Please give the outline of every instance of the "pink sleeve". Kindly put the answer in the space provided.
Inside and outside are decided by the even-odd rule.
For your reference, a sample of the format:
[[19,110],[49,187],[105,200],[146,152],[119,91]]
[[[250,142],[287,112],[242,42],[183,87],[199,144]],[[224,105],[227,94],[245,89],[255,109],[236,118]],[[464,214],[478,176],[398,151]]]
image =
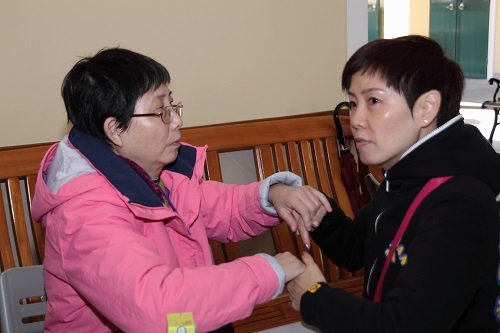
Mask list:
[[244,240],[261,234],[280,223],[278,218],[265,212],[260,203],[259,198],[259,187],[261,182],[252,183],[248,185],[234,185],[211,181],[204,181],[202,185],[200,216],[206,227],[208,238],[223,242]]

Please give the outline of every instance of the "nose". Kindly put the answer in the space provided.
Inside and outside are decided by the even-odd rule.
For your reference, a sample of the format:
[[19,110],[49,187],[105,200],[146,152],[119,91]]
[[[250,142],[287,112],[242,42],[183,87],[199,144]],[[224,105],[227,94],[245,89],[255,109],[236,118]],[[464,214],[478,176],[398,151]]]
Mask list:
[[180,116],[176,113],[174,113],[174,117],[171,122],[170,125],[171,128],[174,129],[178,129],[182,128],[183,124],[183,120],[182,120],[181,116]]
[[360,128],[364,126],[365,120],[366,120],[364,116],[364,109],[362,105],[358,105],[354,108],[350,108],[350,124],[351,128],[353,131]]

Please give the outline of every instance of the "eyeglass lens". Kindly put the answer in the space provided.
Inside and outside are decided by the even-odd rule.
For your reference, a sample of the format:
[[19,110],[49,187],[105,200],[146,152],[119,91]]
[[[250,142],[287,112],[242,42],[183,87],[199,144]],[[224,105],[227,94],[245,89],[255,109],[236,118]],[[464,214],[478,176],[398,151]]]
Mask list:
[[166,108],[165,113],[164,111],[162,115],[162,119],[165,123],[169,124],[173,120],[174,114],[175,113],[179,115],[179,117],[182,117],[182,112],[183,106],[181,102],[180,102],[176,105],[170,106]]

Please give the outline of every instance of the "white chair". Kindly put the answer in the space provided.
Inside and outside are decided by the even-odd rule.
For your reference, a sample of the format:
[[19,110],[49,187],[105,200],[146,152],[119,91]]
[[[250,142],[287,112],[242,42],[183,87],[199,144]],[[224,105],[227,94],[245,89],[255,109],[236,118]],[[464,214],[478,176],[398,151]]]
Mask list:
[[32,333],[43,332],[46,302],[46,298],[43,273],[44,269],[44,265],[29,266],[12,268],[3,271],[0,276],[0,320],[2,333]]

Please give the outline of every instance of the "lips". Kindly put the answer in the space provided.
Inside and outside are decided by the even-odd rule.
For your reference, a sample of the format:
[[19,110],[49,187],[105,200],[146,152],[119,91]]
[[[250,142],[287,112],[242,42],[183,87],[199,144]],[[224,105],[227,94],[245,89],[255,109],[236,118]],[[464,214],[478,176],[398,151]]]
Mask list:
[[355,138],[356,149],[357,147],[358,149],[368,144],[369,142],[370,141],[360,138]]
[[181,137],[179,137],[174,141],[171,143],[174,145],[180,145],[181,141]]

